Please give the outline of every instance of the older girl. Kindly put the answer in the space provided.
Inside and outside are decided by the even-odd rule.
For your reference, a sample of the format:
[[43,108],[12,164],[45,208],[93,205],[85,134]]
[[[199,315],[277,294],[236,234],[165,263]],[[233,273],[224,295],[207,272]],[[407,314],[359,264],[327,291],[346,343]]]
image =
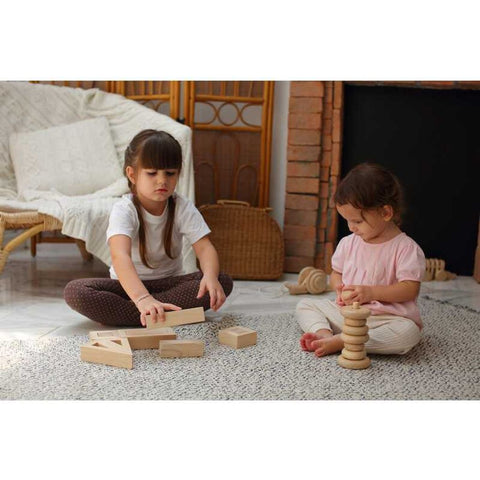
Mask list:
[[[216,311],[222,306],[233,285],[230,277],[219,272],[218,254],[207,236],[211,231],[192,202],[175,191],[182,165],[182,154],[180,144],[165,131],[145,130],[137,134],[126,149],[124,171],[131,191],[115,204],[110,215],[107,237],[112,260],[109,279],[96,278],[74,280],[65,287],[64,297],[70,307],[91,319],[106,325],[127,326],[146,325],[146,315],[151,315],[152,319],[161,322],[165,320],[164,310],[176,310],[201,306],[205,309],[211,308]],[[184,275],[182,268],[182,242],[184,237],[190,242],[199,261],[201,271]]]

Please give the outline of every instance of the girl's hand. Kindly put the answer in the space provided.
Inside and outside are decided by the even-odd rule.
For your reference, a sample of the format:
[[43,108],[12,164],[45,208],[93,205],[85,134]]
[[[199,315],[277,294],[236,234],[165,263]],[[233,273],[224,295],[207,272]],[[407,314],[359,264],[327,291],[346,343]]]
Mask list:
[[204,275],[201,280],[197,298],[203,297],[208,290],[210,297],[210,307],[216,312],[223,304],[225,302],[226,296],[222,287],[219,282],[217,277],[208,277]]
[[142,326],[146,326],[146,315],[150,315],[153,322],[165,322],[165,310],[181,310],[181,307],[171,304],[161,302],[155,299],[153,296],[149,295],[149,296],[139,301],[136,306],[140,312],[140,319]]
[[352,304],[357,301],[360,304],[368,303],[374,300],[373,295],[373,291],[371,286],[355,285],[348,285],[344,287],[344,290],[350,290],[351,294],[348,300],[348,304]]
[[344,301],[342,300],[341,295],[344,285],[345,284],[341,283],[335,288],[336,294],[336,304],[340,306],[344,306],[346,305]]

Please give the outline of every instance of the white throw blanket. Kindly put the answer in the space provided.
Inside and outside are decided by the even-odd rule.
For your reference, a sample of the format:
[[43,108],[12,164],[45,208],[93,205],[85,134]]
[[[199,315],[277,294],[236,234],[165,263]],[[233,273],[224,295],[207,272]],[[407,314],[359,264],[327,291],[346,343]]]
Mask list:
[[[136,133],[147,128],[163,130],[175,137],[182,147],[183,159],[182,171],[177,187],[177,191],[194,201],[194,183],[190,128],[174,121],[169,117],[116,94],[111,94],[95,89],[86,90],[78,88],[61,87],[23,82],[0,82],[0,211],[25,210],[33,210],[50,215],[60,220],[63,225],[62,234],[85,241],[87,250],[103,261],[106,265],[110,265],[110,257],[105,237],[109,214],[112,206],[122,194],[128,192],[126,179],[122,178],[108,187],[89,195],[79,196],[66,196],[55,191],[47,192],[29,192],[30,202],[18,201],[15,175],[9,153],[9,136],[15,132],[28,132],[71,123],[94,117],[107,117],[120,164],[123,170],[123,157],[126,147]],[[184,267],[187,272],[195,270],[195,262],[192,249],[184,245]]]

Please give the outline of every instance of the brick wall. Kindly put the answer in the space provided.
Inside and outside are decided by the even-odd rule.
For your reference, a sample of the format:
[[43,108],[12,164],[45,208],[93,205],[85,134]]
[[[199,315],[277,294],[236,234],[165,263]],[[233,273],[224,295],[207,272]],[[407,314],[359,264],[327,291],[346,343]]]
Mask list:
[[[331,272],[331,258],[336,244],[338,216],[332,199],[336,189],[341,171],[342,132],[343,126],[343,81],[291,81],[288,128],[286,200],[284,222],[285,256],[285,272],[299,272],[303,267],[313,265]],[[354,84],[368,86],[398,86],[416,88],[427,88],[448,89],[457,88],[480,89],[480,82],[468,81],[410,81],[406,82],[348,82]]]
[[343,100],[343,82],[322,81],[312,82],[294,82],[291,85],[289,106],[286,197],[284,229],[286,258],[285,263],[285,272],[297,272],[305,266],[314,265],[319,268],[329,268],[332,253],[337,232],[337,218],[331,198],[336,188],[340,167],[341,145],[341,120]]

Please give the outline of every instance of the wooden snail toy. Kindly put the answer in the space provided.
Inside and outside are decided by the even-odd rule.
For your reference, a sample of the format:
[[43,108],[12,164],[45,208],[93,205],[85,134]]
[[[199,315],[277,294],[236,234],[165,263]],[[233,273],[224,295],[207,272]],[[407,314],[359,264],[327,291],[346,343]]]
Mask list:
[[324,292],[327,288],[327,274],[322,270],[310,266],[302,269],[299,274],[298,282],[297,284],[287,283],[284,284],[291,295],[304,294],[308,293],[311,294],[318,294]]
[[[345,306],[340,309],[341,313],[344,317],[344,325],[342,331],[341,337],[344,342],[344,347],[338,359],[338,364],[342,367],[348,369],[364,369],[369,367],[371,363],[370,358],[366,356],[365,343],[369,340],[368,332],[367,319],[371,313],[369,309],[360,306],[358,302],[355,302],[351,305]],[[343,291],[341,297],[344,301],[348,301],[348,299],[351,295],[351,291]]]
[[426,269],[422,281],[426,282],[434,280],[439,281],[443,281],[455,279],[457,275],[451,272],[445,270],[445,260],[439,259],[426,259]]

